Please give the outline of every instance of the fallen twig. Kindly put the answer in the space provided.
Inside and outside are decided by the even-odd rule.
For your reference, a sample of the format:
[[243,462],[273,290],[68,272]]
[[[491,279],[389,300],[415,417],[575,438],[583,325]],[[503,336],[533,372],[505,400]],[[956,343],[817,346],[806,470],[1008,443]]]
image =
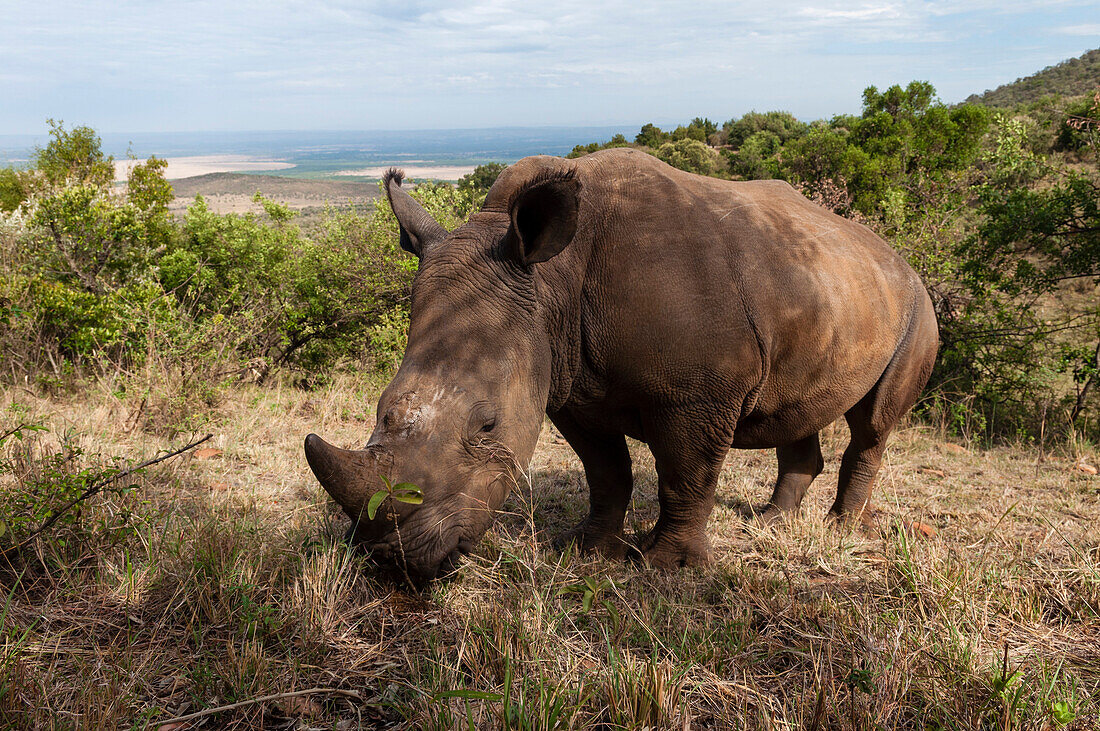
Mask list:
[[33,531],[17,544],[0,552],[4,556],[16,552],[55,523],[61,516],[80,503],[97,493],[108,485],[116,481],[147,467],[160,463],[194,448],[212,438],[213,434],[208,434],[203,437],[181,448],[156,458],[151,459],[107,477],[100,479],[88,487],[85,491],[62,507],[51,513],[41,526]]
[[340,695],[360,701],[363,699],[358,692],[334,688],[318,687],[304,690],[275,694],[242,701],[227,705],[211,708],[185,715],[153,722],[153,726],[158,728],[167,724],[188,722],[212,714],[228,711],[247,706],[277,700],[314,694],[325,693]]

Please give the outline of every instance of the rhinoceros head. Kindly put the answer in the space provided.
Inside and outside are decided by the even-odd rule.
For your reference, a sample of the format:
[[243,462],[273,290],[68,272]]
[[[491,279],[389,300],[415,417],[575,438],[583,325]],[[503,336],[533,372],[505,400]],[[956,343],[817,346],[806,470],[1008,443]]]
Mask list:
[[[580,185],[562,161],[547,159],[543,170],[523,176],[513,168],[500,178],[481,209],[465,225],[449,233],[401,188],[402,174],[391,170],[383,180],[399,224],[401,246],[421,260],[413,284],[408,346],[397,374],[379,398],[376,427],[363,450],[339,450],[312,433],[305,440],[306,457],[319,482],[353,520],[353,538],[380,557],[394,562],[414,581],[429,580],[470,550],[488,528],[495,512],[522,478],[535,447],[552,383],[551,332],[561,324],[547,314],[546,293],[536,286],[535,268],[567,247],[576,233]],[[373,495],[386,488],[383,478],[392,485],[411,483],[420,489],[423,502],[417,505],[387,498],[370,520],[367,507]]]

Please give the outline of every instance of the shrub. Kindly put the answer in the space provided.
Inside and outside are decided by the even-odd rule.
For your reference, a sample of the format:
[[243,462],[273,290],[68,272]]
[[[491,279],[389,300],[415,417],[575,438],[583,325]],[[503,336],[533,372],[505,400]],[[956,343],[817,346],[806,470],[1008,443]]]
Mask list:
[[[19,549],[48,521],[53,520],[47,533],[42,533],[37,557],[66,564],[85,554],[90,544],[117,541],[132,531],[130,519],[136,504],[127,496],[136,485],[122,480],[117,484],[110,484],[110,480],[119,473],[118,468],[89,457],[79,445],[75,434],[58,434],[57,446],[50,446],[39,434],[48,431],[40,425],[22,423],[0,427],[0,546],[8,568],[19,564]],[[93,486],[99,486],[99,496],[86,503],[79,502]],[[112,502],[111,509],[103,512],[95,508],[106,499]]]
[[494,163],[476,166],[473,172],[462,177],[457,184],[459,191],[471,191],[484,196],[492,186],[502,171],[507,167],[503,163]]
[[[315,375],[347,359],[391,367],[403,346],[409,291],[417,261],[397,248],[397,224],[383,195],[369,215],[330,212],[307,235],[297,226],[294,211],[257,193],[261,214],[217,215],[199,197],[179,219],[168,213],[172,190],[164,177],[165,161],[154,158],[133,166],[123,195],[104,185],[104,165],[111,161],[100,153],[98,139],[84,127],[69,132],[54,124],[51,144],[35,156],[44,185],[20,213],[4,217],[0,235],[3,269],[0,281],[0,318],[7,326],[0,338],[0,356],[5,371],[13,375],[46,369],[60,375],[120,367],[130,374],[144,374],[132,388],[145,402],[141,407],[157,430],[173,430],[185,423],[186,401],[170,383],[185,385],[191,392],[206,393],[227,376],[264,379],[273,368],[299,368]],[[425,182],[410,191],[446,228],[458,227],[479,204],[501,166],[483,166],[460,186]],[[165,380],[156,370],[176,374]]]
[[690,172],[706,175],[711,175],[717,172],[719,165],[719,158],[718,153],[701,141],[689,138],[683,138],[676,141],[663,143],[655,152],[656,157],[676,168]]

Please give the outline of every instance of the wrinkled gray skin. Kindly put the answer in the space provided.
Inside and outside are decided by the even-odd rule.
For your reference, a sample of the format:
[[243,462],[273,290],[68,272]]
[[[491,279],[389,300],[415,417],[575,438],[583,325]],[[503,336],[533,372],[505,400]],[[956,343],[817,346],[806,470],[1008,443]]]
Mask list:
[[[449,234],[400,188],[400,175],[387,175],[386,188],[400,225],[402,247],[421,258],[414,282],[408,348],[397,375],[379,399],[377,425],[364,451],[340,451],[311,434],[305,452],[317,478],[355,522],[355,539],[400,563],[415,582],[430,579],[478,541],[532,457],[545,411],[583,462],[590,491],[590,515],[564,538],[611,556],[624,555],[623,522],[633,486],[626,436],[649,443],[659,478],[660,517],[636,548],[653,566],[672,567],[704,563],[709,556],[705,528],[724,458],[731,447],[777,449],[779,475],[764,517],[795,509],[823,465],[817,432],[843,415],[853,434],[844,454],[833,515],[861,517],[891,429],[915,401],[932,368],[939,338],[931,302],[918,277],[890,247],[866,228],[816,206],[782,181],[728,182],[681,172],[642,152],[618,148],[572,160],[528,157],[504,171],[471,221]],[[422,487],[422,507],[387,502],[373,522],[365,514],[366,501],[382,486],[381,475]]]

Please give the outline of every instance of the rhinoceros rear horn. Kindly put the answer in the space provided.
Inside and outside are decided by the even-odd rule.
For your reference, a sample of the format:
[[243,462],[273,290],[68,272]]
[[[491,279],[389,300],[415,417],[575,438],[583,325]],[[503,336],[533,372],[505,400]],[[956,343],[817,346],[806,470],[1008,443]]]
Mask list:
[[353,519],[359,518],[371,495],[382,486],[381,476],[385,461],[382,455],[370,448],[358,451],[340,449],[326,442],[314,433],[305,438],[305,454],[310,467],[322,486]]
[[382,176],[388,199],[396,217],[400,228],[400,245],[405,250],[420,257],[432,246],[445,238],[448,233],[421,205],[402,189],[401,184],[404,178],[404,172],[391,168]]

